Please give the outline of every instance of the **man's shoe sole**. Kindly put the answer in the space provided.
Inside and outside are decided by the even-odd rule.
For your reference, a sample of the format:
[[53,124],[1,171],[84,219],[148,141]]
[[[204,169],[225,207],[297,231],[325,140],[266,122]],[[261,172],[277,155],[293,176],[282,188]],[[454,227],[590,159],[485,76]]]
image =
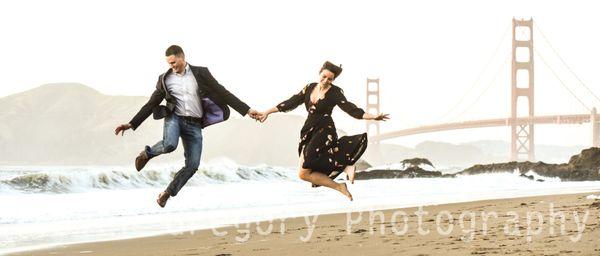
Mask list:
[[[142,151],[138,157],[136,157],[135,162],[135,166],[138,172],[142,170],[145,166],[149,159],[146,154],[145,151]],[[146,159],[143,159],[144,158]]]

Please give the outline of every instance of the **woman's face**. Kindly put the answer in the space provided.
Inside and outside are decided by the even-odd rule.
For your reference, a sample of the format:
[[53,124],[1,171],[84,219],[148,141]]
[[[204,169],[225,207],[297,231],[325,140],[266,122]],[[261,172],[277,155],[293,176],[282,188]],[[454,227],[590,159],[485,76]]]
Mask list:
[[328,86],[334,81],[335,77],[334,73],[326,69],[325,69],[320,72],[320,81],[319,79],[320,84]]

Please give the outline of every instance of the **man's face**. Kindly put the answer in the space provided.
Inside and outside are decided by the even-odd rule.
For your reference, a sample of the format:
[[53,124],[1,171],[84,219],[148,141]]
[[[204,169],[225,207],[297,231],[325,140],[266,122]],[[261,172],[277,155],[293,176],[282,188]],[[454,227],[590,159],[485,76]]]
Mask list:
[[166,57],[166,60],[169,65],[173,71],[180,74],[183,73],[186,64],[184,55],[170,55]]

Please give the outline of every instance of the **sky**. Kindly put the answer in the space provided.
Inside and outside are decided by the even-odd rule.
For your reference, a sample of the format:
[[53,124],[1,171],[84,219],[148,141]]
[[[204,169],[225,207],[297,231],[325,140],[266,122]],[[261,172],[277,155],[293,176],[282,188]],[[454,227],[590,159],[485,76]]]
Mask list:
[[[159,74],[168,69],[163,52],[171,43],[183,46],[189,64],[208,67],[218,81],[255,109],[263,110],[273,106],[297,92],[307,83],[316,81],[320,66],[327,60],[343,65],[344,71],[334,83],[343,88],[349,100],[364,107],[366,78],[380,78],[382,112],[390,113],[392,120],[381,124],[382,132],[440,123],[508,117],[510,113],[510,85],[511,21],[513,17],[534,19],[535,75],[535,114],[542,115],[589,113],[591,107],[600,107],[600,77],[596,62],[600,58],[597,7],[593,1],[255,1],[24,1],[0,2],[1,61],[0,97],[28,90],[47,83],[74,82],[85,84],[105,94],[150,96]],[[396,139],[390,142],[410,146],[428,140],[458,143],[485,139],[510,140],[509,127],[433,133]],[[590,124],[536,126],[536,144],[588,145],[592,142]],[[364,132],[365,124],[337,111],[334,115],[338,127],[351,133]],[[293,114],[305,115],[303,108],[298,108]]]

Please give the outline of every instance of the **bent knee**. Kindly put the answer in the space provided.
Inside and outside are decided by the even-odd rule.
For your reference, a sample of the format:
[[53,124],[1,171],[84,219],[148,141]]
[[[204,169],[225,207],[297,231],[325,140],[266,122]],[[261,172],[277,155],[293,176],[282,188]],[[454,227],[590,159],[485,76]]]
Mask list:
[[185,164],[185,168],[191,170],[193,170],[195,172],[198,170],[199,166],[200,163],[198,162],[186,162]]
[[310,172],[308,171],[303,170],[299,172],[298,177],[303,180],[305,181],[309,181],[310,179]]
[[164,147],[165,152],[168,153],[175,151],[177,147],[177,143],[166,143]]

